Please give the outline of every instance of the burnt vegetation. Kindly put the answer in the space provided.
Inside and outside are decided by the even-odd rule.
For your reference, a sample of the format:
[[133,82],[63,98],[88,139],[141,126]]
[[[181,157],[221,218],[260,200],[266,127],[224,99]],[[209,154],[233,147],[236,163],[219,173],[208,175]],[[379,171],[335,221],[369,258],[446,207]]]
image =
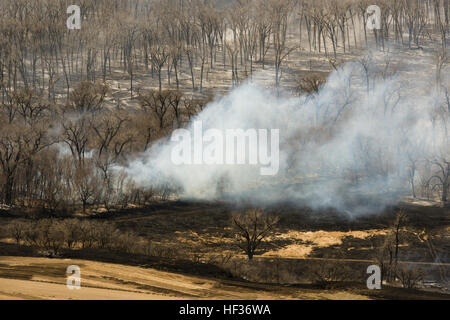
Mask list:
[[[259,282],[297,285],[307,283],[327,289],[339,282],[364,283],[366,263],[357,262],[353,265],[325,260],[287,259],[261,256],[284,245],[299,245],[296,241],[278,237],[289,230],[307,231],[324,229],[328,231],[379,228],[387,232],[362,240],[345,238],[340,246],[314,249],[310,257],[343,259],[353,254],[351,258],[376,262],[381,268],[384,283],[411,289],[422,286],[428,275],[442,283],[448,282],[448,255],[448,209],[450,198],[450,149],[440,150],[428,158],[416,158],[417,152],[410,152],[406,185],[413,200],[435,201],[417,215],[417,208],[388,208],[382,217],[356,221],[344,219],[336,212],[312,214],[310,209],[283,210],[230,208],[221,204],[186,204],[174,201],[180,190],[170,182],[155,183],[152,188],[139,186],[121,169],[174,130],[183,127],[212,101],[213,97],[263,73],[270,74],[270,86],[286,88],[313,101],[325,83],[328,72],[339,69],[340,63],[370,47],[386,53],[391,45],[406,50],[434,50],[435,84],[441,98],[432,114],[433,126],[446,129],[450,123],[450,100],[444,72],[448,62],[450,0],[397,0],[369,1],[382,9],[381,30],[367,30],[367,0],[313,0],[181,0],[142,1],[126,0],[79,0],[83,17],[81,30],[67,30],[66,0],[35,1],[18,0],[0,2],[0,232],[2,254],[21,254],[99,259],[124,263],[128,260],[152,266],[190,272],[200,266],[201,272]],[[365,55],[356,62],[365,70],[367,93],[372,90],[372,80],[397,72],[388,64],[372,71],[371,55]],[[438,265],[422,267],[403,263],[421,256]],[[384,169],[376,160],[365,161],[367,174]],[[317,117],[317,131],[320,137],[328,135]],[[439,212],[435,223],[420,216]],[[172,239],[176,233],[188,243],[178,244]],[[190,267],[184,269],[172,262],[180,259]],[[358,173],[348,172],[349,180],[359,181]],[[293,62],[303,57],[306,65],[299,67]],[[342,119],[339,111],[330,127]],[[353,249],[352,242],[363,249]]]

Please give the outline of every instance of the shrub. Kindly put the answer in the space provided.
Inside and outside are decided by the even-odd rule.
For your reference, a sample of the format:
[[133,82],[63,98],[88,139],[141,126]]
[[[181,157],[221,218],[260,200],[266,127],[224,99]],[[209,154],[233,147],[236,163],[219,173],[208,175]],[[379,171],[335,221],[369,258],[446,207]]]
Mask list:
[[26,224],[22,222],[18,221],[15,221],[8,225],[7,229],[7,233],[9,237],[13,238],[16,242],[18,245],[24,239],[26,228]]
[[424,274],[424,270],[419,268],[415,268],[410,266],[402,266],[404,265],[396,267],[396,273],[395,271],[396,276],[400,281],[403,287],[406,288],[411,289],[416,288],[423,279]]

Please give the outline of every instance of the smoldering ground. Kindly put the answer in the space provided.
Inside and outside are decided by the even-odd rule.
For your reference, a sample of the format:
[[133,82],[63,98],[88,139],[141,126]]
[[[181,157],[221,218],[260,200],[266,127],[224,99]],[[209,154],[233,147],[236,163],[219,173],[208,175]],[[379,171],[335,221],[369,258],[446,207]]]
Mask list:
[[367,53],[356,60],[341,66],[329,75],[325,84],[316,92],[294,96],[286,92],[276,92],[257,83],[246,83],[234,89],[226,97],[218,97],[211,103],[187,125],[186,130],[193,130],[193,121],[201,121],[204,129],[279,129],[279,170],[276,176],[260,176],[260,165],[175,165],[171,159],[171,152],[174,146],[169,137],[159,141],[149,151],[130,162],[126,169],[129,176],[142,186],[152,187],[164,184],[170,184],[179,190],[180,197],[193,199],[239,201],[254,203],[262,206],[286,202],[314,208],[333,208],[354,216],[378,211],[411,194],[411,190],[424,181],[430,181],[434,175],[439,174],[440,166],[450,160],[449,131],[450,107],[448,103],[449,77],[446,69],[441,71],[441,78],[437,80],[435,66],[431,57],[401,62],[395,54],[379,54]]

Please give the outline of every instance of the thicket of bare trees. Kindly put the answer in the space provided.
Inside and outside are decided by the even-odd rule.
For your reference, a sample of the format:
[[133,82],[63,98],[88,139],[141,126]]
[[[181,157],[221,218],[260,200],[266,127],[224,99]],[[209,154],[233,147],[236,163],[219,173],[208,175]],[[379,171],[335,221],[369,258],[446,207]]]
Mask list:
[[53,212],[62,212],[80,207],[85,211],[88,207],[105,209],[124,208],[130,204],[143,205],[154,199],[167,199],[175,192],[168,187],[153,190],[138,188],[119,170],[114,170],[114,166],[119,164],[124,165],[129,157],[144,151],[156,140],[167,134],[167,130],[181,126],[193,114],[197,113],[206,102],[182,96],[178,91],[155,91],[140,94],[141,107],[136,110],[126,110],[119,108],[110,108],[105,105],[105,98],[109,91],[108,87],[103,83],[84,81],[71,92],[70,100],[60,103],[50,103],[48,99],[31,88],[19,89],[6,94],[5,103],[0,104],[0,164],[1,202],[9,206],[36,207]]
[[71,89],[82,80],[106,80],[119,73],[129,81],[130,98],[136,89],[134,83],[137,75],[151,75],[157,83],[158,90],[190,85],[193,90],[203,91],[204,85],[213,69],[222,69],[230,73],[230,85],[252,77],[256,65],[263,69],[269,65],[274,69],[274,84],[279,84],[283,66],[290,53],[298,48],[333,56],[364,47],[371,42],[384,49],[387,44],[392,43],[418,48],[428,39],[435,37],[444,49],[448,45],[449,19],[449,0],[377,0],[369,3],[381,7],[381,30],[369,30],[366,25],[369,17],[366,11],[369,4],[366,0],[240,0],[230,1],[208,0],[163,0],[159,1],[105,0],[79,0],[83,17],[81,30],[66,30],[66,1],[60,0],[33,1],[19,0],[0,4],[0,87],[4,103],[8,92],[23,87],[45,92],[50,100],[70,98]]
[[130,232],[123,232],[117,229],[113,223],[102,221],[94,221],[74,219],[66,219],[62,220],[52,219],[41,219],[33,221],[16,221],[8,225],[8,234],[14,239],[16,243],[39,248],[42,254],[53,256],[57,256],[63,248],[76,249],[96,248],[129,253],[133,253],[144,250],[142,239]]

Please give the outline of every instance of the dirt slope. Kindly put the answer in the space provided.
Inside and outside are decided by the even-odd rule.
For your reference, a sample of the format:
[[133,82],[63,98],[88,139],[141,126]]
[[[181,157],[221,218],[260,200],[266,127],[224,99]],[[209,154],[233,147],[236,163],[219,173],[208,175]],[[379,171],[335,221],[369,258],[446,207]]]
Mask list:
[[[368,299],[363,295],[350,293],[343,291],[324,291],[277,286],[252,284],[236,281],[216,280],[165,272],[152,269],[82,260],[35,258],[21,257],[0,257],[0,299],[131,299],[295,299]],[[77,265],[81,268],[82,286],[81,290],[69,290],[66,286],[66,268],[70,265]]]

